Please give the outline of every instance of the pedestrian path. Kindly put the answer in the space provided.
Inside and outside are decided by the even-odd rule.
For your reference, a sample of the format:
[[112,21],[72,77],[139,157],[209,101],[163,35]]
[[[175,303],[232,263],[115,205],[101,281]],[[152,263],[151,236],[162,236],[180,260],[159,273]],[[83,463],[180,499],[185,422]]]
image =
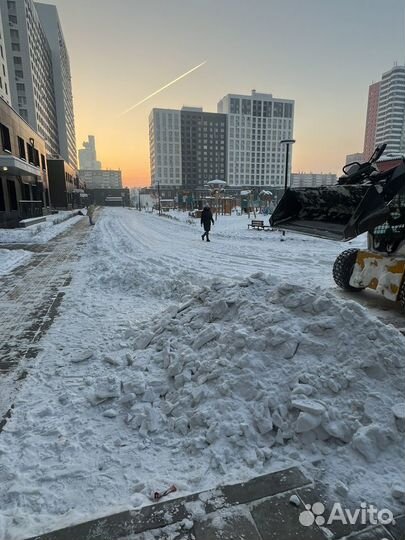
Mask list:
[[46,244],[36,245],[18,245],[8,246],[4,244],[0,247],[31,250],[33,255],[27,264],[18,268],[14,272],[0,278],[0,429],[4,423],[3,417],[12,404],[12,397],[19,382],[24,376],[24,358],[35,358],[38,352],[38,343],[53,321],[63,297],[65,288],[70,282],[73,265],[80,255],[80,251],[88,231],[87,220],[82,219],[61,235]]
[[344,524],[340,521],[326,524],[326,517],[330,515],[331,505],[321,485],[315,485],[296,467],[258,477],[244,483],[219,487],[215,489],[147,506],[140,509],[122,512],[32,538],[27,540],[146,540],[253,540],[367,540],[405,540],[405,515],[395,517],[395,524],[373,526]]

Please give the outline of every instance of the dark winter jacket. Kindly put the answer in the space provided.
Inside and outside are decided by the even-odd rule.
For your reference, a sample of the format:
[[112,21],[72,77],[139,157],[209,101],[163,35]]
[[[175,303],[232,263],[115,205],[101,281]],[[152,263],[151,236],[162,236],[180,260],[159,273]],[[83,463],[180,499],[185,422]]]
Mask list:
[[214,224],[214,221],[212,213],[210,207],[205,207],[207,208],[204,208],[201,214],[201,225],[203,225],[205,231],[209,231],[211,227],[211,223]]

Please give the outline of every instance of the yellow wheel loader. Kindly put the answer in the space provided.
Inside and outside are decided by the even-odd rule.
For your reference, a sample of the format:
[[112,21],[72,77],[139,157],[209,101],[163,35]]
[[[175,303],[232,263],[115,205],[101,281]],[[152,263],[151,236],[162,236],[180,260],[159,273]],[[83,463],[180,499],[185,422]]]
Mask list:
[[405,158],[397,166],[382,172],[376,167],[376,163],[386,148],[385,144],[377,147],[369,161],[362,163],[350,163],[343,168],[344,175],[339,178],[338,184],[331,186],[287,189],[270,218],[270,226],[332,240],[348,241],[366,232],[368,233],[368,249],[348,249],[338,256],[333,267],[333,276],[337,285],[345,290],[358,291],[367,288],[373,289],[388,299],[400,302],[401,308],[405,313]]

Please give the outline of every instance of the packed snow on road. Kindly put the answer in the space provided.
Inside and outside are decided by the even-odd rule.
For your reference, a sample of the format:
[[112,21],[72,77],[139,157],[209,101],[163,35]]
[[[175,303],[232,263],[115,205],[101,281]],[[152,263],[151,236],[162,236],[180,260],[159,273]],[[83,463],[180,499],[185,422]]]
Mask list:
[[[275,232],[247,230],[247,216],[219,217],[213,228],[210,244],[201,241],[200,224],[183,214],[167,218],[126,209],[104,209],[92,228],[55,323],[41,343],[42,352],[28,368],[29,374],[15,402],[12,416],[0,437],[0,536],[9,539],[38,534],[64,525],[147,504],[153,492],[176,484],[177,496],[231,482],[236,482],[295,464],[326,486],[332,499],[356,508],[363,501],[398,512],[405,499],[403,475],[405,416],[405,339],[395,327],[383,323],[364,307],[336,293],[330,270],[342,244]],[[351,245],[363,245],[364,238]]]

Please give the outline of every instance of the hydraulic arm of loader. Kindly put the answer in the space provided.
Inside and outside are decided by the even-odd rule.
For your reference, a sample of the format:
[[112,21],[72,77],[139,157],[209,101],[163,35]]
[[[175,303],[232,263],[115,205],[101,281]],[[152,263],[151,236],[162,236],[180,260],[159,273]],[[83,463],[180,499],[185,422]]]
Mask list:
[[361,183],[355,184],[341,184],[330,186],[290,189],[286,191],[273,213],[270,220],[271,226],[319,237],[336,240],[350,240],[363,233],[371,230],[385,222],[390,212],[389,204],[400,191],[405,189],[405,162],[383,176],[371,176]]

